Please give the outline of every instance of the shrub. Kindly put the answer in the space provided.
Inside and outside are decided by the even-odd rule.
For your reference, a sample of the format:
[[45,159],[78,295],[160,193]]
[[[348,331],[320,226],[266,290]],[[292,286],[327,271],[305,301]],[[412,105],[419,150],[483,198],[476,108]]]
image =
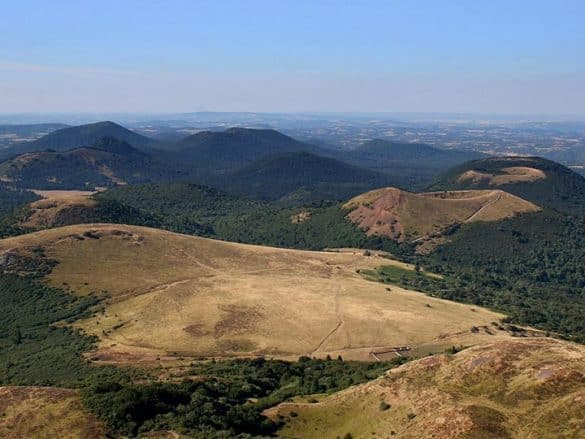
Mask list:
[[391,405],[385,402],[386,401],[381,401],[379,407],[380,411],[385,411],[391,408]]

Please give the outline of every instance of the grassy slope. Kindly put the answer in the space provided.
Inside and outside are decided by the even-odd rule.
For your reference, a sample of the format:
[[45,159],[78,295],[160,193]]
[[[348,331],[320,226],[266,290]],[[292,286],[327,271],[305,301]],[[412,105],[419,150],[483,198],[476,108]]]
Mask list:
[[504,192],[494,190],[445,192],[416,194],[393,188],[384,188],[365,193],[352,199],[343,205],[350,211],[349,217],[355,224],[366,230],[368,235],[384,235],[395,239],[404,240],[425,237],[442,233],[456,225],[467,222],[486,221],[495,221],[520,214],[540,210],[536,205]]
[[390,371],[382,378],[332,395],[315,404],[285,403],[268,413],[275,417],[278,412],[288,421],[280,433],[282,437],[329,438],[342,437],[349,432],[353,437],[392,436],[409,438],[428,437],[440,438],[547,437],[578,437],[585,427],[582,414],[585,409],[585,395],[582,385],[585,374],[585,349],[581,346],[548,339],[526,339],[492,343],[467,349],[453,356],[436,356],[419,360]]
[[43,246],[48,256],[59,262],[48,277],[52,285],[69,287],[82,293],[107,291],[113,297],[105,303],[105,313],[83,321],[79,326],[99,337],[104,360],[126,356],[146,357],[175,352],[179,355],[210,356],[253,354],[274,354],[280,356],[342,354],[349,357],[367,359],[372,348],[430,342],[442,334],[469,332],[470,327],[488,324],[502,316],[482,309],[472,313],[469,306],[435,299],[396,287],[388,294],[384,285],[364,280],[355,270],[391,264],[406,265],[376,256],[369,257],[348,253],[326,253],[286,250],[229,243],[179,235],[159,230],[124,226],[89,225],[59,228],[0,241],[0,249]]
[[105,437],[106,429],[102,422],[88,412],[83,406],[77,392],[68,389],[39,387],[0,387],[0,437],[16,439],[27,439],[32,437],[43,438],[75,438],[96,439]]

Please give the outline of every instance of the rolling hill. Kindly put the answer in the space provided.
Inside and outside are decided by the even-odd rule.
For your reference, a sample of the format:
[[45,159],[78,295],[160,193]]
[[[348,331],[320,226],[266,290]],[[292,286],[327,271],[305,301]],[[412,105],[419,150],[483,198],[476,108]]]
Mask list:
[[[293,199],[306,201],[324,199],[331,199],[335,200],[346,199],[363,191],[397,182],[391,176],[361,168],[334,159],[319,156],[303,151],[270,156],[242,168],[227,176],[219,185],[225,190],[267,200],[276,200],[287,197]],[[309,196],[299,196],[300,191],[305,191]]]
[[[27,231],[83,223],[110,223],[140,225],[161,228],[171,231],[237,242],[288,248],[319,250],[326,248],[350,247],[384,249],[392,252],[399,250],[394,242],[382,237],[368,237],[345,218],[346,212],[338,203],[327,203],[317,202],[302,206],[284,206],[233,195],[210,187],[187,183],[165,182],[117,186],[91,195],[78,191],[37,191],[44,199],[29,204],[15,212],[0,231],[6,237]],[[31,197],[37,196],[29,191]]]
[[187,161],[209,173],[221,173],[243,167],[268,156],[278,154],[303,151],[317,153],[321,150],[317,147],[300,142],[277,131],[268,129],[232,128],[222,132],[210,131],[199,132],[171,145],[167,145],[168,157],[175,160]]
[[500,189],[518,196],[541,206],[557,210],[569,214],[585,215],[585,178],[566,167],[555,162],[536,157],[500,157],[472,161],[453,168],[440,177],[429,189],[434,191],[449,190],[480,189]]
[[[151,184],[121,186],[93,196],[95,204],[90,207],[52,200],[34,203],[18,216],[17,223],[3,231],[3,237],[23,232],[22,227],[52,227],[80,222],[107,222],[140,225],[237,242],[312,250],[349,247],[385,251],[446,276],[439,285],[409,284],[411,288],[448,299],[489,306],[507,313],[515,322],[562,334],[573,340],[583,340],[585,329],[581,315],[585,312],[582,292],[585,281],[581,260],[585,257],[585,238],[580,231],[585,227],[582,217],[567,216],[550,209],[540,209],[534,204],[496,189],[424,194],[412,194],[395,189],[375,191],[357,197],[349,204],[319,203],[295,207],[285,207],[235,196],[211,188],[185,183],[155,183]],[[379,280],[386,282],[388,277],[382,272]]]
[[[141,225],[155,227],[162,227],[163,223],[156,215],[150,214],[110,199],[95,201],[95,192],[87,191],[41,191],[35,190],[32,194],[42,198],[32,202],[11,216],[13,220],[12,226],[17,228],[20,233],[75,224],[98,222],[105,222]],[[201,232],[197,229],[193,229],[192,233]],[[198,223],[193,222],[192,228]]]
[[393,188],[383,188],[357,196],[343,205],[349,211],[348,218],[355,224],[366,231],[368,235],[386,236],[398,241],[424,242],[431,238],[437,238],[462,224],[480,221],[497,221],[520,214],[540,211],[539,207],[534,204],[500,190],[476,190],[420,193],[416,194]]
[[300,398],[299,402],[285,402],[276,408],[264,412],[273,418],[286,421],[279,433],[280,437],[291,438],[380,437],[420,438],[431,437],[440,439],[463,438],[476,438],[579,437],[584,430],[585,392],[582,384],[585,379],[585,350],[584,346],[542,338],[494,342],[466,349],[454,355],[440,355],[418,360],[389,371],[380,378],[329,396],[317,396],[308,403],[309,398]]
[[158,217],[167,223],[165,228],[187,234],[189,222],[196,222],[205,226],[210,234],[219,234],[223,224],[253,212],[269,210],[270,206],[262,202],[232,195],[217,189],[196,184],[171,182],[172,183],[151,183],[135,185],[120,186],[98,194],[94,198],[99,203],[112,201]]
[[31,152],[43,151],[48,149],[61,152],[93,144],[101,138],[108,137],[118,139],[129,144],[135,148],[140,149],[148,149],[155,146],[155,141],[139,134],[133,132],[113,122],[106,121],[96,123],[64,128],[52,132],[34,141],[18,144],[0,151],[0,158],[6,158],[20,154]]
[[[512,188],[514,184],[481,189],[410,194],[394,189],[375,191],[357,197],[344,205],[348,213],[347,217],[371,236],[387,236],[400,242],[400,248],[411,246],[420,265],[434,272],[444,274],[448,289],[429,287],[424,291],[450,299],[489,306],[507,313],[516,322],[556,332],[574,341],[583,341],[585,336],[585,322],[580,317],[585,311],[585,273],[580,262],[585,256],[584,218],[579,215],[569,215],[535,203],[503,191],[499,187]],[[533,178],[534,174],[521,170],[513,178]],[[576,195],[568,191],[567,199]]]
[[111,137],[103,137],[98,139],[90,146],[81,147],[61,152],[49,151],[25,153],[0,163],[0,179],[18,187],[44,189],[71,189],[92,190],[97,187],[108,187],[135,182],[143,182],[185,177],[178,171],[170,171],[146,154],[131,146],[127,143]]
[[83,297],[93,292],[99,295],[107,291],[102,310],[74,323],[87,334],[99,337],[98,350],[89,356],[93,361],[115,363],[152,361],[160,357],[233,357],[251,355],[265,355],[283,357],[341,355],[345,358],[370,359],[373,351],[408,345],[417,353],[417,345],[424,345],[424,352],[445,348],[445,336],[469,345],[493,337],[508,337],[505,331],[470,331],[471,327],[483,327],[501,319],[502,315],[481,308],[441,300],[395,286],[390,294],[383,284],[366,280],[355,270],[392,264],[397,270],[412,271],[414,267],[377,256],[365,256],[358,252],[308,252],[238,244],[181,235],[155,229],[117,225],[91,225],[69,226],[0,240],[0,251],[9,262],[24,257],[41,257],[55,262],[46,279],[50,286],[63,288]]
[[373,166],[385,167],[395,164],[408,163],[426,167],[433,167],[438,168],[451,167],[458,163],[466,162],[484,155],[473,151],[453,150],[436,148],[426,144],[418,143],[403,143],[379,139],[375,139],[365,143],[350,151],[348,156],[363,162],[368,162]]
[[452,167],[470,160],[482,158],[483,154],[471,151],[451,150],[436,148],[429,145],[417,143],[404,143],[378,139],[374,139],[363,144],[352,150],[335,152],[334,157],[360,167],[390,174],[402,182],[401,186],[411,189],[421,189],[430,183],[438,174]]

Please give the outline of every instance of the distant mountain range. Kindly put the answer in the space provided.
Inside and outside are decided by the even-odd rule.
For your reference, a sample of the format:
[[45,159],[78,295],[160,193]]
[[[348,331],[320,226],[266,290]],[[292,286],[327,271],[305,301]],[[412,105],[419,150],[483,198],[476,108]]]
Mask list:
[[31,142],[20,143],[0,151],[0,158],[6,158],[28,152],[44,151],[48,149],[56,151],[65,151],[84,146],[92,145],[101,138],[106,137],[114,138],[127,143],[138,149],[150,148],[156,144],[154,140],[131,131],[113,122],[105,121],[102,122],[59,129]]
[[[427,145],[398,143],[381,140],[371,141],[352,151],[344,151],[301,142],[272,129],[233,128],[223,131],[203,131],[176,141],[158,141],[136,133],[112,122],[107,121],[56,130],[34,141],[14,145],[1,151],[0,158],[9,159],[0,165],[0,171],[5,178],[21,187],[44,189],[67,188],[85,189],[100,186],[172,179],[215,186],[233,192],[271,200],[290,196],[300,202],[315,199],[343,199],[380,186],[394,185],[412,190],[428,184],[437,173],[471,158],[477,158],[479,154],[460,151],[442,150]],[[110,138],[110,148],[101,140]]]
[[85,189],[92,190],[97,187],[108,187],[127,184],[161,180],[187,178],[184,174],[174,170],[170,170],[154,160],[147,154],[138,150],[127,143],[111,137],[104,137],[99,139],[90,146],[76,148],[60,152],[56,151],[46,151],[25,153],[0,163],[0,179],[15,186],[23,188],[48,189]]

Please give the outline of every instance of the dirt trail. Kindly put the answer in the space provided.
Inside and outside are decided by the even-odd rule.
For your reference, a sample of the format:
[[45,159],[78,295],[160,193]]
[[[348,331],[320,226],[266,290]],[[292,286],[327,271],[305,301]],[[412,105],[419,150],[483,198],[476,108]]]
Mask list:
[[[467,218],[460,223],[463,224],[470,223],[487,208],[491,206],[500,201],[503,195],[502,192],[499,192],[496,197],[496,198],[483,205]],[[430,238],[439,237],[442,235],[439,233],[433,234],[417,238],[411,241],[411,243],[415,243],[423,241]]]
[[167,283],[158,284],[142,290],[138,289],[129,291],[120,295],[115,296],[111,301],[111,303],[115,303],[126,299],[129,297],[137,296],[151,293],[156,292],[164,291],[175,286],[195,280],[197,278],[187,278],[185,279],[179,280]]
[[499,201],[502,197],[502,192],[497,193],[497,197],[493,200],[487,203],[480,208],[464,221],[462,222],[464,223],[468,223],[472,221],[476,217],[485,209],[491,206]]
[[[342,289],[342,285],[338,284],[334,299],[335,301],[335,313],[337,317],[338,321],[335,327],[325,336],[314,350],[309,355],[312,356],[318,352],[339,329],[343,325],[343,321],[340,315],[340,305],[339,301]],[[332,277],[334,272],[332,268]]]
[[209,270],[216,273],[220,273],[221,271],[214,267],[210,265],[206,264],[202,262],[198,259],[187,252],[183,249],[177,246],[170,243],[167,245],[178,253],[182,254],[187,259],[196,265]]
[[330,331],[327,335],[319,344],[316,349],[311,352],[309,356],[312,356],[318,352],[326,343],[337,331],[342,325],[343,321],[339,320],[335,328]]

